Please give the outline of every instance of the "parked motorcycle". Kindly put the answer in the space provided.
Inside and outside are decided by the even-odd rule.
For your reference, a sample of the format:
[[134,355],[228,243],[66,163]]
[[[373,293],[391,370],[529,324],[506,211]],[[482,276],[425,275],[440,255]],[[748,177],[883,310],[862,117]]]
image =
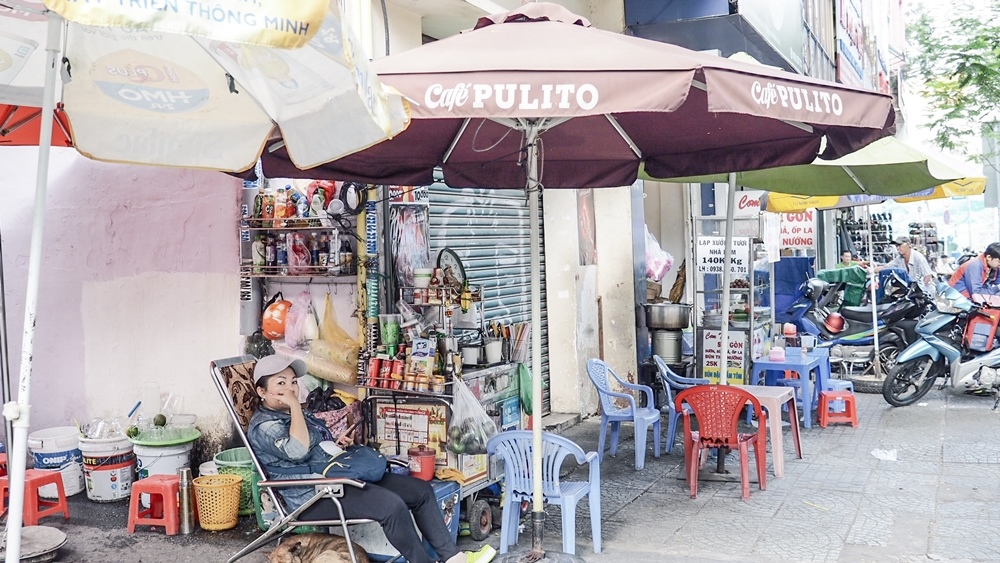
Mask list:
[[830,296],[838,291],[838,284],[830,284],[817,278],[806,281],[803,298],[793,303],[790,316],[802,332],[816,336],[820,347],[829,347],[831,361],[846,372],[855,381],[855,391],[880,393],[883,379],[894,364],[896,355],[917,338],[915,329],[917,321],[931,306],[931,301],[916,284],[908,284],[898,276],[890,276],[886,282],[884,302],[876,307],[878,315],[879,360],[880,372],[875,374],[875,329],[872,324],[872,305],[857,307],[842,307],[837,310],[827,310],[828,305],[836,300]]
[[916,329],[919,339],[911,344],[897,356],[897,362],[884,382],[882,392],[886,402],[897,407],[908,406],[918,401],[930,391],[939,377],[945,378],[940,388],[949,387],[954,390],[969,393],[996,395],[1000,385],[1000,345],[996,337],[997,322],[1000,318],[1000,311],[975,304],[946,283],[940,283],[935,301],[936,310],[925,315],[917,324]]

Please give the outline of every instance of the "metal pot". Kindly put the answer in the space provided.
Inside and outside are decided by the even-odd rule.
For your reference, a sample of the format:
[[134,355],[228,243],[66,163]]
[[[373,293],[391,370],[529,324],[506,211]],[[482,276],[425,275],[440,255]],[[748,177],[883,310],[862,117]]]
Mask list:
[[680,330],[688,327],[690,323],[690,318],[692,305],[688,304],[663,303],[659,304],[646,304],[646,324],[648,328],[657,329]]

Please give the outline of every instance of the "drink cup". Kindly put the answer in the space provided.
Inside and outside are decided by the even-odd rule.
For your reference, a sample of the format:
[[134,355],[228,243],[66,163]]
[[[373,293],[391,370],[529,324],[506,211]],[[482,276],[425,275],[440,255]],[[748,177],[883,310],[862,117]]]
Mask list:
[[397,314],[379,314],[381,329],[381,333],[382,343],[389,347],[394,347],[399,344],[400,334],[401,315]]

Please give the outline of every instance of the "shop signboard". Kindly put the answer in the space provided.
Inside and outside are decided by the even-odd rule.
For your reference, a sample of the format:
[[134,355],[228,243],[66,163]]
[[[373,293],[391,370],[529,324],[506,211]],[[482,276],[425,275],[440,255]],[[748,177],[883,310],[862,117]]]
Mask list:
[[786,213],[781,215],[781,249],[816,249],[816,210],[810,209],[802,212]]
[[[727,384],[743,384],[747,364],[746,359],[747,335],[746,331],[728,331],[728,357]],[[713,330],[704,330],[703,335],[702,358],[702,377],[709,379],[713,383],[719,383],[721,366],[721,331]]]
[[[727,261],[725,255],[725,237],[705,236],[698,236],[697,241],[697,272],[705,274],[722,274],[724,270],[724,265]],[[735,237],[732,241],[731,255],[729,260],[730,272],[733,276],[741,276],[745,277],[749,275],[750,253],[750,239],[746,237]]]
[[766,41],[776,51],[799,73],[806,71],[803,61],[803,46],[805,42],[805,27],[803,23],[803,16],[802,0],[739,0],[738,11]]

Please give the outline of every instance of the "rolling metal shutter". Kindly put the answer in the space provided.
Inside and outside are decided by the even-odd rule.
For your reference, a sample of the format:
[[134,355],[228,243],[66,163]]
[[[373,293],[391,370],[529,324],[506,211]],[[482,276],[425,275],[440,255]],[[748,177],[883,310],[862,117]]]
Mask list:
[[[486,319],[507,322],[531,322],[530,265],[530,228],[528,204],[523,190],[452,189],[439,182],[430,186],[430,244],[432,257],[436,257],[440,250],[447,247],[457,252],[462,260],[471,284],[484,286],[484,308]],[[542,286],[542,346],[543,414],[550,412],[547,313],[545,296],[544,245],[544,231],[540,231],[541,248]]]

